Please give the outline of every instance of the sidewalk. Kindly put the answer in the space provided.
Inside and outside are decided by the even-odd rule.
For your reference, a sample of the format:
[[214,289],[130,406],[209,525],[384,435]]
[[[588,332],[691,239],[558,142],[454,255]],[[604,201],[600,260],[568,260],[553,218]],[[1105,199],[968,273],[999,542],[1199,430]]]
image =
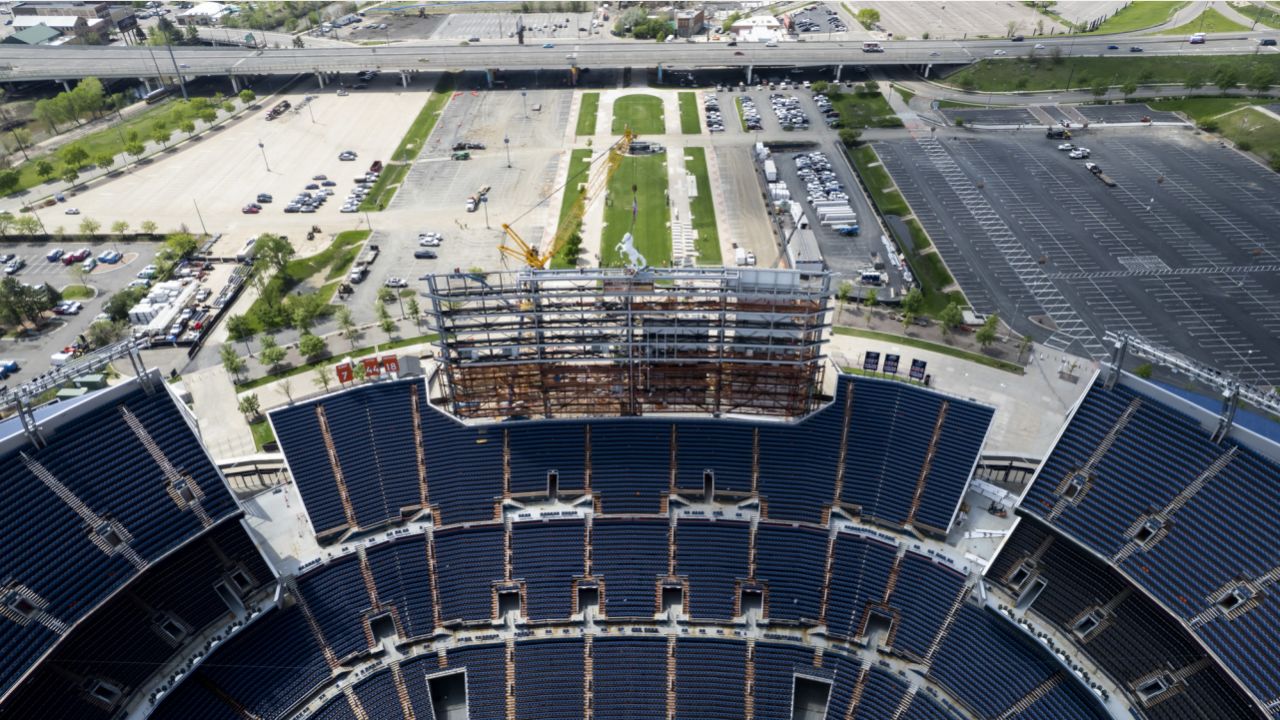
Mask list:
[[220,365],[184,375],[182,382],[190,395],[202,440],[212,456],[219,461],[251,455],[256,452],[252,434],[247,421],[238,408],[238,399],[231,377]]

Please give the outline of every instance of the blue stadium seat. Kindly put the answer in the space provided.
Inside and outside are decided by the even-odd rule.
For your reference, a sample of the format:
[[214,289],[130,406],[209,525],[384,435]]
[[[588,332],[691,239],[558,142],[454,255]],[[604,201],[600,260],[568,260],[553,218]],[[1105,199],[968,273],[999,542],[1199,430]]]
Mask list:
[[681,518],[676,527],[676,574],[688,577],[689,596],[686,611],[691,618],[728,620],[734,618],[737,595],[736,582],[747,577],[750,545],[750,524],[741,522],[692,520]]
[[901,613],[892,648],[917,659],[924,659],[930,645],[944,621],[953,602],[967,581],[966,575],[917,553],[908,551],[903,557],[895,589],[888,602]]
[[657,580],[668,572],[668,521],[664,519],[621,519],[599,518],[594,521],[592,532],[593,558],[593,574],[603,578],[605,589],[603,596],[605,613],[610,617],[652,617],[655,613]]
[[667,644],[664,638],[600,638],[593,642],[595,717],[601,720],[630,720],[636,718],[660,718],[666,715]]
[[515,652],[516,688],[516,720],[564,720],[583,717],[584,689],[584,649],[582,640],[539,640],[517,643]]
[[493,583],[503,579],[504,528],[500,523],[466,527],[453,527],[434,531],[436,568],[443,622],[447,623],[453,620],[470,621],[482,621],[493,619]]
[[513,561],[513,579],[525,581],[527,614],[530,620],[546,620],[569,617],[573,609],[573,579],[584,574],[585,523],[580,520],[538,521],[514,523],[512,527]]
[[367,558],[377,586],[380,603],[397,608],[402,630],[409,638],[430,636],[434,629],[434,609],[428,553],[428,541],[426,535],[416,535],[369,547]]
[[756,579],[768,585],[768,614],[771,621],[784,620],[794,622],[808,621],[815,624],[819,617],[828,546],[828,534],[827,530],[801,526],[795,527],[762,522],[757,525],[756,551],[757,555]]
[[365,588],[358,558],[353,554],[332,561],[309,571],[297,579],[297,585],[330,648],[340,660],[354,653],[369,650],[364,633],[364,618],[373,605]]
[[676,720],[739,720],[744,717],[745,669],[745,656],[743,643],[737,641],[682,638],[676,643]]
[[882,602],[897,551],[895,546],[855,534],[842,532],[837,535],[827,619],[828,633],[839,637],[852,638],[858,634],[868,604]]
[[1041,650],[1034,650],[1011,624],[994,613],[966,603],[962,605],[956,618],[942,642],[929,670],[929,676],[984,717],[998,716],[1061,669],[1057,661]]

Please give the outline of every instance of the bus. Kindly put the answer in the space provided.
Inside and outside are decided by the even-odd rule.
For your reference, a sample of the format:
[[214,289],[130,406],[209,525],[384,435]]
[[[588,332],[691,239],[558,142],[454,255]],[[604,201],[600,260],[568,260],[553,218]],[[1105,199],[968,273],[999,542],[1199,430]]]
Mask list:
[[172,93],[174,89],[170,86],[165,86],[152,91],[146,94],[143,98],[147,104],[153,104],[158,102]]
[[863,43],[862,47],[862,51],[867,53],[878,52],[884,52],[884,49],[880,42],[868,41]]

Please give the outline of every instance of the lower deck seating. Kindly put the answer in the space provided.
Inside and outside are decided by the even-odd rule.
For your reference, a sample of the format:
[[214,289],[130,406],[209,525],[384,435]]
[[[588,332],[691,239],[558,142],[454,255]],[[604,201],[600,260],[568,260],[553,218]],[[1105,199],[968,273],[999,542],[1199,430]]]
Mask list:
[[895,546],[855,534],[841,532],[836,539],[827,622],[828,630],[833,635],[850,638],[858,634],[868,603],[878,603],[883,599],[897,551]]
[[949,631],[944,638],[929,670],[929,676],[944,686],[984,717],[998,716],[1061,669],[1057,661],[1044,653],[1034,651],[1008,621],[997,616],[992,612],[967,603],[962,606]]
[[601,638],[593,642],[595,717],[601,720],[624,720],[665,717],[666,712],[667,646],[665,639]]
[[744,646],[741,642],[724,640],[682,639],[676,644],[676,719],[681,720],[738,720],[744,716],[745,670]]
[[445,528],[434,533],[437,579],[438,577],[442,621],[446,623],[454,620],[469,621],[488,621],[494,616],[493,583],[504,578],[503,563],[504,527],[500,524],[488,524],[469,527]]
[[794,527],[761,522],[757,525],[756,550],[756,578],[768,585],[768,614],[771,621],[809,622],[816,623],[819,616],[829,540],[827,530],[802,526]]
[[668,573],[668,520],[663,518],[625,519],[601,519],[593,522],[592,538],[593,552],[593,574],[602,578],[605,586],[604,609],[609,617],[653,617],[655,611],[658,578]]
[[558,720],[582,717],[584,702],[584,642],[576,640],[540,640],[517,643],[515,652],[516,720]]
[[297,586],[328,645],[340,660],[354,653],[369,650],[364,633],[365,618],[372,606],[363,582],[359,560],[355,555],[348,555],[311,570],[297,579]]
[[521,522],[512,524],[513,579],[525,581],[527,614],[530,620],[545,620],[568,617],[573,611],[573,581],[584,574],[585,524],[582,520]]
[[471,718],[504,718],[506,705],[505,658],[506,647],[499,645],[461,647],[449,650],[447,656],[450,669],[464,668],[466,672],[467,707]]
[[694,619],[731,619],[736,615],[737,583],[748,576],[750,537],[750,526],[746,523],[726,521],[711,522],[682,519],[676,525],[676,543],[677,549],[676,574],[688,578],[689,596],[685,611]]
[[401,631],[409,638],[430,636],[434,628],[434,607],[429,560],[429,540],[427,535],[414,535],[386,543],[380,543],[367,549],[367,558],[377,589],[379,602],[384,607],[395,607],[400,620]]

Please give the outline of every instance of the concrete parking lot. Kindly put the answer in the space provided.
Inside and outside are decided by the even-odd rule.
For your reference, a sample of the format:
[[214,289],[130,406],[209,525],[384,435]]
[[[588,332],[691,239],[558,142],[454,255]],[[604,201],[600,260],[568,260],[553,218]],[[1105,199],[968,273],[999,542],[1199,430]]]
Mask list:
[[1070,348],[1097,356],[1107,352],[1101,340],[1106,331],[1128,331],[1207,362],[1246,381],[1271,385],[1280,382],[1280,255],[1274,230],[1280,223],[1280,177],[1245,156],[1189,131],[1158,128],[1113,129],[1077,133],[1072,142],[1092,149],[1092,158],[1117,184],[1109,188],[1040,133],[990,132],[876,143],[876,150],[978,312],[997,312],[1018,331],[1032,333],[1052,347]]
[[[0,340],[0,357],[17,359],[23,370],[9,380],[9,384],[26,381],[50,369],[50,355],[75,342],[103,309],[107,298],[136,279],[137,272],[153,261],[159,242],[104,242],[81,244],[54,241],[49,243],[11,242],[0,243],[0,252],[14,254],[27,260],[27,266],[14,276],[19,281],[30,284],[49,284],[59,289],[82,282],[97,292],[93,298],[79,301],[84,305],[79,315],[58,316],[39,334],[17,338],[8,333]],[[79,264],[68,266],[59,261],[50,262],[45,258],[51,249],[59,247],[70,253],[83,247],[90,249],[95,257],[106,250],[117,250],[125,256],[115,265],[101,264],[82,278],[78,270]]]
[[[135,229],[144,219],[156,222],[162,232],[179,228],[225,234],[231,242],[264,232],[286,233],[296,243],[305,241],[306,229],[319,224],[328,234],[364,223],[363,215],[340,214],[341,198],[374,159],[387,159],[427,98],[435,76],[420,76],[407,89],[397,86],[395,78],[385,74],[375,79],[369,88],[338,97],[335,84],[321,90],[310,77],[284,95],[260,101],[261,109],[242,121],[173,150],[171,154],[80,193],[67,201],[108,228],[114,220],[127,220]],[[315,174],[326,174],[338,182],[334,197],[315,214],[284,214],[285,202],[302,190]],[[241,208],[261,192],[271,193],[276,200],[256,215],[241,214]],[[266,121],[267,109],[284,98],[300,111],[289,111],[275,121]],[[359,158],[353,162],[338,162],[337,153],[344,149],[356,150]],[[308,94],[316,98],[301,106]],[[352,85],[353,79],[345,76],[342,81]]]
[[[518,19],[524,22],[526,44],[551,42],[556,43],[570,43],[575,40],[587,40],[608,35],[611,25],[592,28],[593,13],[475,13],[450,15],[430,34],[433,40],[449,39],[463,41],[475,37],[485,40],[505,39],[514,37]],[[555,28],[557,23],[568,27]]]

